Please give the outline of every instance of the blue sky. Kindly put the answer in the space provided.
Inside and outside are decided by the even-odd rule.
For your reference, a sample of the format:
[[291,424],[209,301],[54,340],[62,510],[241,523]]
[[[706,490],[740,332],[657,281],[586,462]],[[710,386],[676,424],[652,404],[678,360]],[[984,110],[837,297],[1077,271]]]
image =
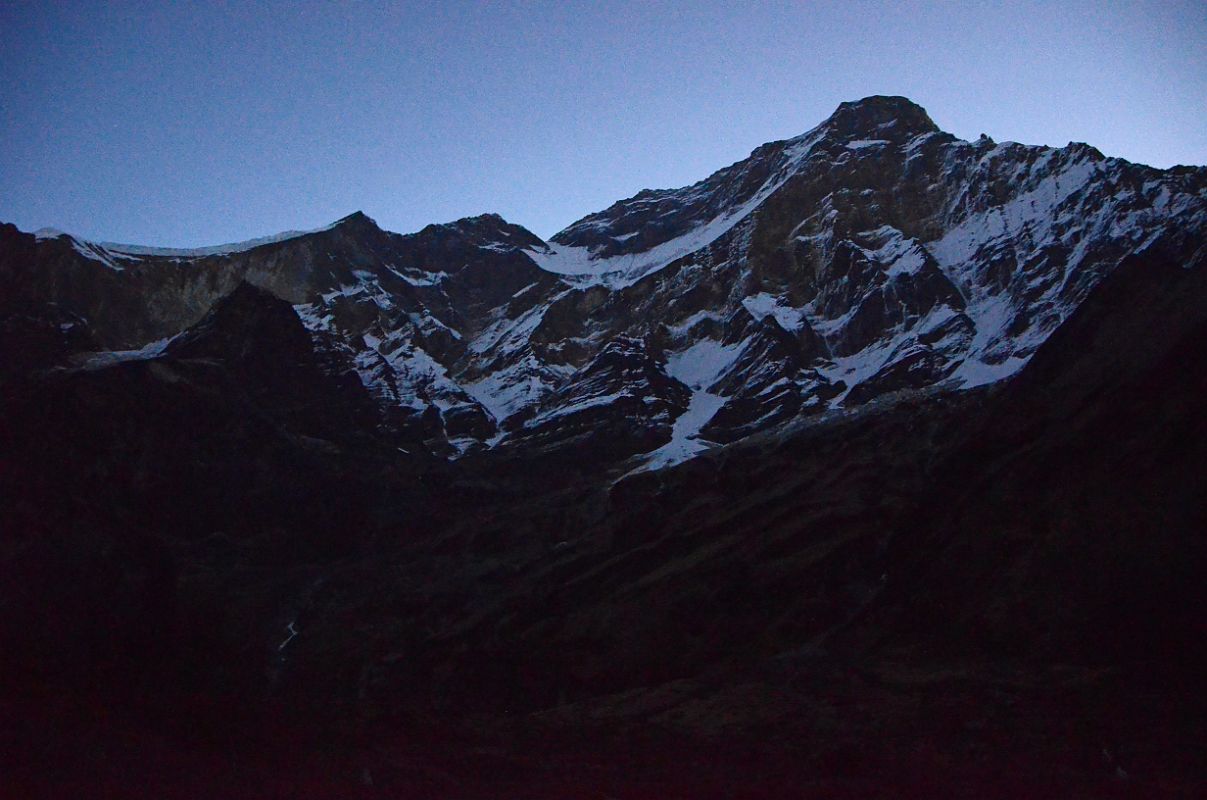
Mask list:
[[685,185],[745,156],[758,144],[802,133],[827,117],[840,102],[874,94],[904,94],[926,107],[939,126],[967,139],[984,132],[997,139],[1056,145],[1085,140],[1106,153],[1157,166],[1207,161],[1207,2],[905,3],[270,3],[60,3],[0,3],[0,219],[29,230],[52,225],[92,239],[194,247],[321,225],[360,208],[389,229],[401,231],[492,210],[547,237],[576,219],[642,189]]

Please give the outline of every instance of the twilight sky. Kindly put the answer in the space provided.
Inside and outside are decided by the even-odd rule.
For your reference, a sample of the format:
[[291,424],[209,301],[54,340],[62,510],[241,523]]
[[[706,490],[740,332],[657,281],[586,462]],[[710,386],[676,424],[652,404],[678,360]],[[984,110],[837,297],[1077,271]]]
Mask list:
[[0,219],[28,230],[50,225],[93,239],[170,246],[201,246],[322,225],[359,208],[396,232],[492,210],[546,237],[578,218],[641,189],[683,186],[743,157],[762,142],[794,136],[821,122],[840,102],[874,94],[904,94],[924,106],[940,127],[966,139],[984,132],[997,139],[1054,145],[1086,140],[1106,153],[1157,166],[1207,161],[1207,2],[1181,2],[914,3],[902,2],[589,3],[563,2],[272,3],[44,2],[0,2]]

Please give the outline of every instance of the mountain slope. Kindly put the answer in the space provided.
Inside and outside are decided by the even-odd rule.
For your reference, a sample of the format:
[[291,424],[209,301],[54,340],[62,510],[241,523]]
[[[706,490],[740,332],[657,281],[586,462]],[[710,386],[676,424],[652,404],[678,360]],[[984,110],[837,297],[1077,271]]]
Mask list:
[[50,231],[31,238],[6,227],[0,269],[8,316],[54,305],[53,317],[85,320],[96,345],[106,349],[141,348],[190,326],[242,279],[291,302],[321,347],[354,367],[381,405],[403,424],[425,425],[432,445],[450,455],[505,443],[521,426],[510,417],[569,417],[582,370],[620,338],[645,341],[654,361],[690,371],[699,399],[685,423],[695,452],[804,415],[858,406],[895,391],[927,389],[942,384],[971,387],[1010,376],[1123,258],[1158,244],[1190,257],[1201,247],[1207,220],[1207,172],[1200,168],[1153,169],[1109,158],[1080,143],[1060,149],[957,139],[940,131],[923,109],[903,97],[873,97],[841,105],[829,119],[802,136],[761,146],[748,158],[684,189],[645,191],[573,224],[547,242],[491,214],[400,235],[385,232],[359,212],[322,229],[196,252],[89,243]]

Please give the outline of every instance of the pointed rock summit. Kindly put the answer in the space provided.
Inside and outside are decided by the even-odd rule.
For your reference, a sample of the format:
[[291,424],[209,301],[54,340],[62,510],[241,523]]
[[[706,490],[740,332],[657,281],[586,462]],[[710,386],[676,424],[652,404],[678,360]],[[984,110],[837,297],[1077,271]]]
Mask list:
[[331,224],[331,228],[340,228],[352,230],[381,230],[380,226],[370,217],[362,211],[358,210]]
[[461,239],[476,246],[493,246],[499,248],[542,248],[545,244],[540,238],[522,226],[509,222],[499,214],[491,212],[462,218],[446,223],[429,225],[422,230],[419,235]]
[[940,130],[923,108],[906,97],[874,95],[856,101],[842,102],[822,126],[832,135],[846,139],[886,139],[898,141],[924,133],[936,132]]

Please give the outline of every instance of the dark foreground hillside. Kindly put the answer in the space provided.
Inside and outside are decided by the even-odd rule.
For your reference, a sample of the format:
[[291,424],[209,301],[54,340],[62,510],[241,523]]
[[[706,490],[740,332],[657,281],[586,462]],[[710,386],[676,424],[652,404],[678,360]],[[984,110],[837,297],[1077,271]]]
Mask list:
[[8,797],[1093,797],[1199,796],[1207,784],[1207,583],[1207,272],[1150,252],[1117,268],[1009,383],[956,394],[902,393],[857,411],[734,444],[662,472],[594,473],[587,452],[537,458],[502,450],[455,462],[436,461],[391,439],[359,382],[320,369],[296,315],[272,296],[244,285],[157,357],[6,382],[0,420],[0,774]]

